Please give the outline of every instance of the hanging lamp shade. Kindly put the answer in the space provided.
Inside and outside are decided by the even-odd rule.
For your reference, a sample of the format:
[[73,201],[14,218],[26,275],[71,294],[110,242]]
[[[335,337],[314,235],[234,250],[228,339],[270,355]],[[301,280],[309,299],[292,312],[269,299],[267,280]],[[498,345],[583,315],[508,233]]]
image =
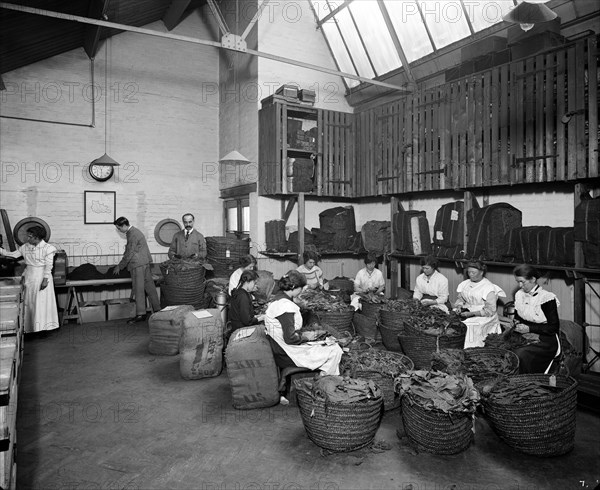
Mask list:
[[102,156],[96,159],[91,162],[92,164],[101,165],[119,166],[121,165],[105,153]]
[[247,164],[251,163],[247,158],[237,151],[233,150],[219,160],[220,163],[228,163]]
[[535,24],[547,22],[556,18],[557,14],[544,4],[537,1],[534,4],[528,1],[524,1],[507,13],[503,18],[504,21],[521,24]]

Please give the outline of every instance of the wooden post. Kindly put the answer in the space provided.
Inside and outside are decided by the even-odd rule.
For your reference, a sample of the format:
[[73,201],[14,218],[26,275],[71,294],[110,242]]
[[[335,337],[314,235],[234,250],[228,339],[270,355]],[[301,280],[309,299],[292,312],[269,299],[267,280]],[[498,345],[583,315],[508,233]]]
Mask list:
[[298,195],[298,248],[299,264],[303,264],[303,258],[305,238],[304,236],[305,222],[305,196],[303,192],[299,192]]
[[467,218],[471,209],[479,207],[475,197],[471,192],[465,190],[464,195],[464,215],[463,217],[464,223],[463,249],[466,257],[468,246],[469,235],[469,230],[467,225],[468,221]]
[[[390,260],[390,288],[391,290],[389,296],[393,299],[397,298],[398,278],[398,260],[394,258]],[[396,249],[394,234],[394,215],[398,210],[398,206],[399,202],[396,197],[391,197],[390,203],[391,235],[390,249],[391,253],[394,253]]]
[[[580,325],[583,325],[585,321],[585,286],[584,277],[580,274],[576,272],[573,275],[574,279],[573,286],[573,308],[574,322]],[[582,268],[585,266],[585,262],[583,252],[583,242],[579,241],[575,241],[574,244],[575,264],[575,268]],[[574,185],[574,207],[576,208],[581,202],[581,195],[587,191],[586,187],[582,184],[578,183]]]

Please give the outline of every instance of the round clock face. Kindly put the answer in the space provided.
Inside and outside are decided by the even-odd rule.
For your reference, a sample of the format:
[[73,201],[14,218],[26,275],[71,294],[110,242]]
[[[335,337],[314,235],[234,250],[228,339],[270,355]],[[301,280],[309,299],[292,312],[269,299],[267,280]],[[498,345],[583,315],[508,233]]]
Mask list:
[[114,168],[112,165],[90,164],[89,169],[90,175],[96,180],[102,182],[107,180],[112,176],[114,172]]

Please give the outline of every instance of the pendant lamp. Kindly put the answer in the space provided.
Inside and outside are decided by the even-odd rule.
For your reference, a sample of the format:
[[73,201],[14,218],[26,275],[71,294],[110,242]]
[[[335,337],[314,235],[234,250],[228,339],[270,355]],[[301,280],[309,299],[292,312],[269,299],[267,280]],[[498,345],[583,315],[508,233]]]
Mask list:
[[[245,165],[252,163],[245,156],[235,149],[234,149],[218,160],[222,164],[230,164]],[[238,103],[237,132],[237,144],[239,148],[241,137],[240,125],[241,115],[241,111],[240,107],[241,101],[241,97]],[[237,70],[239,53],[236,52],[235,57],[235,62],[233,65],[233,86],[234,90],[238,90],[236,72]],[[238,4],[238,0],[236,0],[236,34],[238,31],[238,21],[239,17]]]
[[525,0],[518,5],[504,16],[503,15],[503,20],[508,22],[520,24],[521,29],[525,31],[532,29],[535,24],[547,22],[556,18],[557,14],[544,4],[549,0]]
[[104,87],[105,109],[105,151],[103,155],[96,159],[90,163],[94,165],[113,166],[119,166],[121,165],[117,162],[107,154],[107,145],[108,113],[107,109],[108,103],[107,79],[108,75],[108,42],[110,41],[110,37],[105,40],[105,82]]

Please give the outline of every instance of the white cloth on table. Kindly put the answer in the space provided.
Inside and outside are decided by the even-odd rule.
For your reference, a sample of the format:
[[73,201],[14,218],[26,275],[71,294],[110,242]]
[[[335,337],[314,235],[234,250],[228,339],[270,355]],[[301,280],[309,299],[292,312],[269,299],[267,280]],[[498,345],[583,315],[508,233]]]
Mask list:
[[[11,252],[2,249],[2,255],[18,258],[22,256],[27,266],[23,275],[25,288],[24,303],[24,332],[29,333],[46,330],[52,330],[59,327],[58,315],[52,275],[53,260],[57,249],[42,239],[36,246],[26,243],[19,247],[17,251]],[[44,278],[48,280],[47,287],[40,291],[40,287]]]
[[413,297],[415,299],[421,300],[425,294],[426,295],[436,297],[436,304],[431,306],[448,313],[448,309],[445,303],[447,302],[449,297],[448,280],[445,276],[435,269],[432,275],[428,277],[423,273],[417,276]]
[[329,345],[323,345],[320,342],[315,345],[304,344],[294,345],[287,344],[284,339],[282,326],[276,317],[286,313],[294,313],[294,326],[296,331],[300,330],[302,326],[302,318],[299,307],[289,299],[285,298],[281,298],[270,303],[265,313],[265,326],[266,332],[286,353],[294,363],[299,367],[304,367],[313,370],[319,369],[329,375],[339,375],[339,365],[343,351],[337,343]]
[[[474,282],[468,279],[460,283],[457,288],[458,295],[457,306],[463,306],[472,312],[478,312],[482,311],[487,316],[478,316],[472,317],[462,320],[467,326],[467,331],[464,348],[475,347],[484,347],[484,341],[488,334],[501,332],[498,316],[496,310],[496,301],[498,297],[506,297],[504,291],[486,278],[484,278],[477,282]],[[486,299],[490,293],[494,293],[495,299],[494,304],[487,304]]]

